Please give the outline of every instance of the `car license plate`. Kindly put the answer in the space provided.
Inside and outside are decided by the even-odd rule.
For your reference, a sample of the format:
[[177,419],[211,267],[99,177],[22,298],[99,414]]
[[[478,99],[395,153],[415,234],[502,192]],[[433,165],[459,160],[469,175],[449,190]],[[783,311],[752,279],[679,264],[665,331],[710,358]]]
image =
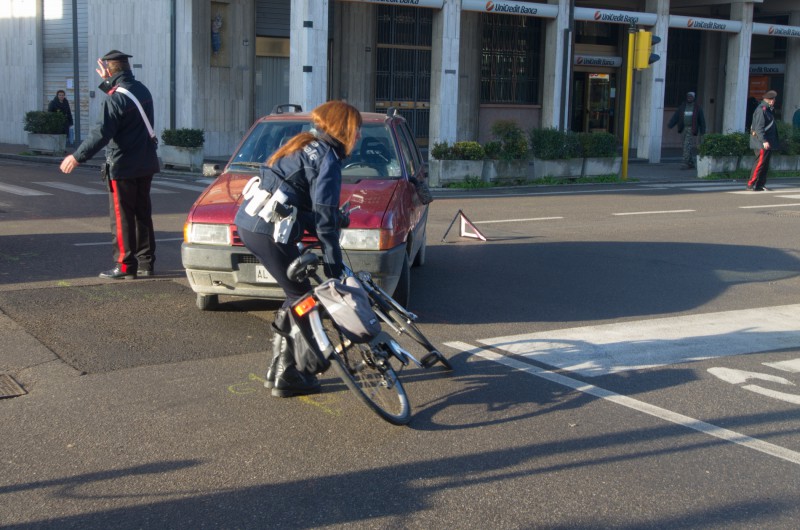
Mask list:
[[256,283],[275,283],[275,280],[268,272],[263,265],[257,264],[259,265],[255,265],[256,279]]

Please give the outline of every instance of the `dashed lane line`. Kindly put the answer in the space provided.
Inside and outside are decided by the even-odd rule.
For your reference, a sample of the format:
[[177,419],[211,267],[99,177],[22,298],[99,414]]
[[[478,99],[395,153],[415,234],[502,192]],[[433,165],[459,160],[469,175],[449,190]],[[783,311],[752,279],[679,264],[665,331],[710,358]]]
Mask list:
[[552,382],[572,389],[687,428],[741,446],[796,464],[800,466],[800,453],[727,429],[616,393],[612,391],[565,376],[486,349],[461,342],[448,342],[444,345],[462,352],[502,364],[508,367]]

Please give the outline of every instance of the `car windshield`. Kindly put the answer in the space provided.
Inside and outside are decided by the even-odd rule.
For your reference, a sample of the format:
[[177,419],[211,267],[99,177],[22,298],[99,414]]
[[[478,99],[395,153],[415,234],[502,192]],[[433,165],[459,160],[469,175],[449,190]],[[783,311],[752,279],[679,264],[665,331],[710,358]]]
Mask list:
[[[363,124],[361,131],[361,137],[350,156],[343,161],[342,177],[346,182],[364,179],[374,179],[397,178],[401,176],[401,169],[395,145],[385,124]],[[259,123],[247,137],[231,161],[231,166],[256,167],[266,162],[273,152],[298,133],[309,130],[312,126],[309,121],[274,120]]]

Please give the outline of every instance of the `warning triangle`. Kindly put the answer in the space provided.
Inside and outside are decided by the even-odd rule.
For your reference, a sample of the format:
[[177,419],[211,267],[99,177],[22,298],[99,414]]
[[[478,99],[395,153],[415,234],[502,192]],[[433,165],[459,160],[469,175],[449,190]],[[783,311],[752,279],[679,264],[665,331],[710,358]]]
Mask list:
[[467,237],[487,241],[487,239],[475,226],[459,209],[460,219],[460,237]]
[[446,237],[456,220],[460,219],[460,231],[459,236],[477,239],[483,241],[487,241],[487,239],[477,228],[464,214],[461,210],[458,210],[457,214],[451,222],[442,238],[443,243],[445,241]]

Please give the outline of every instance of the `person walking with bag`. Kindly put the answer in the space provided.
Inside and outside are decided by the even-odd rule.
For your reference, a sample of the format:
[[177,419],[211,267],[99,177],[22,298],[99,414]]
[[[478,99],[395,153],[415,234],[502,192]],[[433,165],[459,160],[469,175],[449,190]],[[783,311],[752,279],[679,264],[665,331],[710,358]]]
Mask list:
[[153,98],[146,86],[134,78],[128,59],[132,56],[116,50],[112,50],[98,60],[97,72],[103,80],[99,88],[109,96],[102,103],[100,121],[73,154],[65,157],[59,168],[65,173],[70,173],[80,164],[90,159],[102,148],[106,146],[106,161],[101,170],[101,174],[108,187],[114,264],[111,269],[101,272],[99,277],[109,279],[131,279],[154,274],[155,252],[156,247],[150,193],[153,175],[161,169],[157,154],[157,139],[153,130]]
[[778,92],[771,90],[764,94],[762,101],[753,113],[751,129],[750,146],[754,151],[756,159],[750,179],[747,184],[747,189],[753,191],[768,191],[765,185],[772,151],[779,148],[779,140],[776,122],[773,111]]
[[315,374],[303,372],[296,367],[293,342],[290,336],[292,321],[289,312],[291,305],[311,290],[310,280],[294,281],[287,276],[287,268],[300,253],[296,245],[306,231],[318,238],[322,247],[325,277],[338,279],[343,272],[342,251],[339,243],[340,227],[346,222],[339,208],[342,178],[341,169],[343,159],[349,156],[359,138],[362,121],[360,113],[356,108],[342,101],[329,101],[311,111],[312,131],[298,133],[276,151],[261,168],[259,176],[250,180],[243,191],[244,199],[239,208],[234,221],[244,244],[275,279],[286,295],[286,299],[273,321],[273,357],[264,383],[274,397],[288,397],[319,392],[320,386]]

